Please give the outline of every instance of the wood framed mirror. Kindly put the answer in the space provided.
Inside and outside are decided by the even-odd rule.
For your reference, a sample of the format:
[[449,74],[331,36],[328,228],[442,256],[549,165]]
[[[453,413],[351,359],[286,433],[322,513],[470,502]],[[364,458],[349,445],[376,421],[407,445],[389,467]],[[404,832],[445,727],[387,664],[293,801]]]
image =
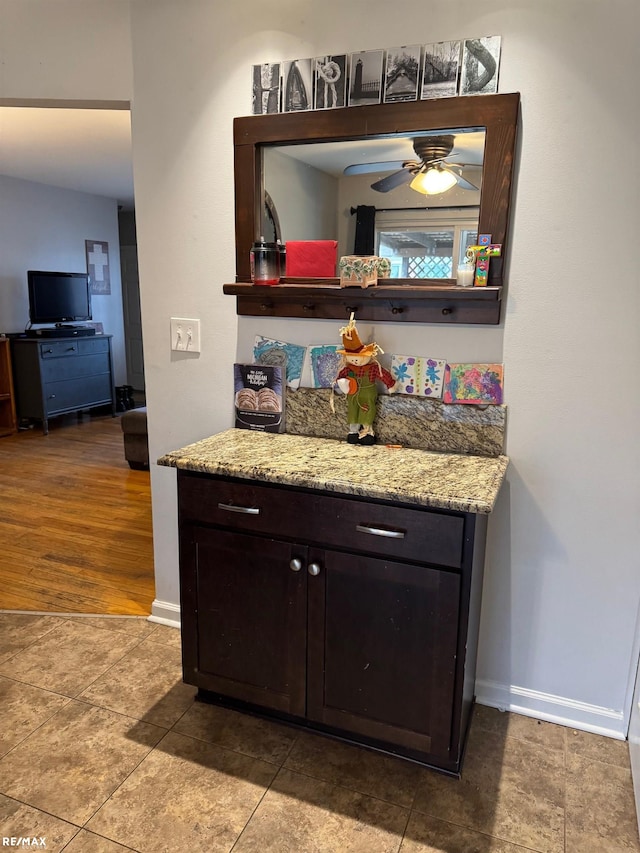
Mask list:
[[[452,134],[475,131],[484,133],[484,144],[477,232],[491,235],[492,242],[502,244],[502,257],[492,258],[489,269],[488,288],[458,288],[454,277],[435,280],[418,278],[396,282],[385,280],[384,287],[368,288],[378,294],[358,294],[362,301],[373,301],[405,287],[404,299],[448,299],[460,308],[462,301],[497,302],[491,316],[474,320],[459,311],[457,322],[498,322],[505,258],[508,252],[508,233],[517,123],[520,97],[514,94],[471,96],[325,110],[242,117],[234,119],[234,156],[236,254],[236,287],[225,286],[225,292],[240,295],[240,283],[250,284],[249,255],[252,243],[259,237],[264,219],[265,189],[265,152],[271,148],[289,146],[285,150],[295,153],[293,146],[320,146],[324,143],[362,142],[437,133]],[[321,288],[336,288],[337,280],[318,279],[286,280],[288,297],[295,296],[292,286],[305,286],[304,297],[309,301],[309,288],[314,288],[319,296]],[[279,288],[268,288],[271,292],[261,310],[283,316],[335,316],[317,311],[272,311],[269,306],[285,298]],[[260,313],[256,311],[243,311],[239,313]],[[310,194],[309,205],[315,204]]]

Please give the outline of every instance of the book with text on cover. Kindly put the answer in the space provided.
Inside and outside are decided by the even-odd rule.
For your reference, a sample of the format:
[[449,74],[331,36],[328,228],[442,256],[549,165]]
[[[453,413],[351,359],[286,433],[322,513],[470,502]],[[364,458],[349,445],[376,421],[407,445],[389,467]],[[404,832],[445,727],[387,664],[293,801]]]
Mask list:
[[235,423],[236,428],[240,428],[272,432],[284,432],[285,424],[284,398],[285,388],[285,366],[275,365],[241,364],[235,363],[234,368],[234,389]]

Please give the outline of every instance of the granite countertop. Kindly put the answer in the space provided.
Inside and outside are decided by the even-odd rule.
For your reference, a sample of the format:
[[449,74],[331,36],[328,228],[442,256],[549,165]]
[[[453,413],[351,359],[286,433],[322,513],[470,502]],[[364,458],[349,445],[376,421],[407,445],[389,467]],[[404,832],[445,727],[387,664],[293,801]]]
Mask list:
[[157,461],[159,465],[212,474],[395,501],[416,505],[480,513],[491,513],[508,465],[507,456],[489,457],[437,452],[404,448],[400,449],[379,445],[360,447],[339,440],[237,429],[231,429],[166,454]]

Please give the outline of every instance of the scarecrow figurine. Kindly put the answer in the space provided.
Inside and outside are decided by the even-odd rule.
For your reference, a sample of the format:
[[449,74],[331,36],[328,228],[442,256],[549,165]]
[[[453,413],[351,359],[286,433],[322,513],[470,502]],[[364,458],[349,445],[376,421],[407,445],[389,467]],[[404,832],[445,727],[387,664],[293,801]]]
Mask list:
[[[348,396],[347,409],[349,429],[346,442],[362,445],[374,445],[373,423],[376,412],[376,402],[378,394],[376,380],[382,381],[389,390],[395,385],[395,380],[389,372],[379,364],[375,357],[382,349],[374,342],[363,345],[358,334],[352,312],[348,325],[340,329],[344,349],[337,349],[338,353],[344,356],[345,364],[337,375],[335,383]],[[333,411],[333,397],[330,404]]]

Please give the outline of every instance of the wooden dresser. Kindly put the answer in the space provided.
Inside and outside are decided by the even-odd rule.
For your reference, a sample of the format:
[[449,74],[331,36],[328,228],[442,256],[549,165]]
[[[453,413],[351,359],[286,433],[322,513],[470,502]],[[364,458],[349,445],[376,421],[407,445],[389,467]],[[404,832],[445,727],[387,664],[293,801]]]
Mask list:
[[12,369],[10,342],[9,338],[0,338],[0,436],[10,435],[16,432],[16,415]]

